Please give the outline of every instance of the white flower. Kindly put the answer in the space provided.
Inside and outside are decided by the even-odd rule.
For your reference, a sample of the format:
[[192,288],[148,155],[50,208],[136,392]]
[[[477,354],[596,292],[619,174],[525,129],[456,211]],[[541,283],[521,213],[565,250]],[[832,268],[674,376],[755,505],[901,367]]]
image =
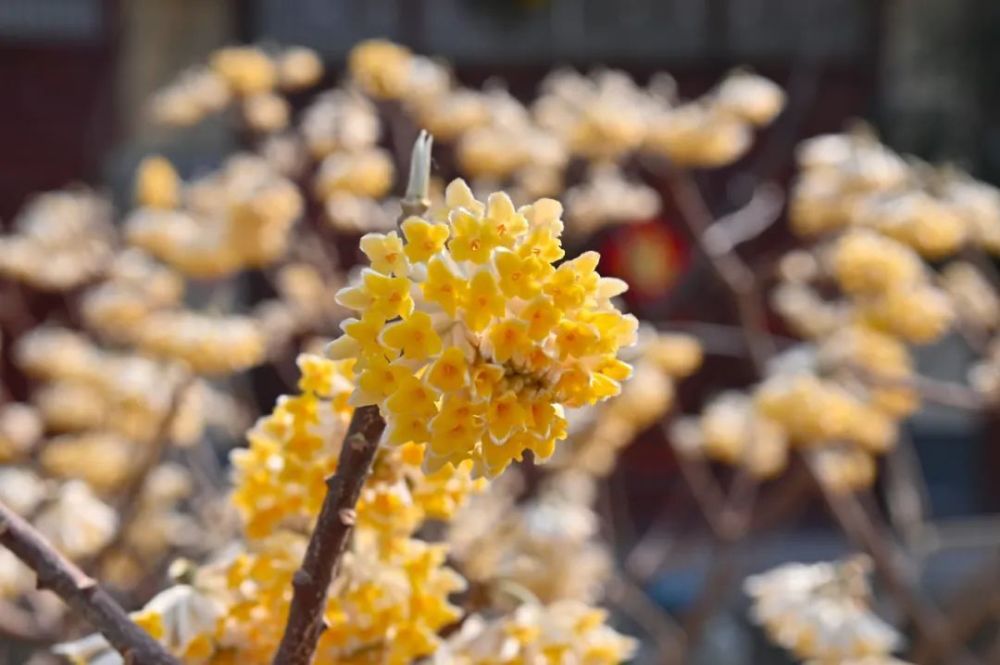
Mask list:
[[752,618],[762,625],[773,641],[792,652],[800,659],[840,663],[849,660],[889,654],[900,646],[902,640],[895,629],[875,615],[869,608],[870,592],[866,577],[870,562],[864,558],[853,558],[842,562],[809,564],[787,564],[762,574],[749,577],[744,584],[745,591],[753,599]]

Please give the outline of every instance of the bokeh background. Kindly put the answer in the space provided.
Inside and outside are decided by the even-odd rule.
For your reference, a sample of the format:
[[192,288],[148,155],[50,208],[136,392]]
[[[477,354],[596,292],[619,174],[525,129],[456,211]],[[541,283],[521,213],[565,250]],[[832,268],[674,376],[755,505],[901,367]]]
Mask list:
[[[781,84],[788,93],[787,109],[759,138],[750,154],[732,166],[707,174],[702,183],[713,209],[742,205],[757,182],[790,181],[795,143],[806,137],[839,130],[859,117],[872,124],[890,148],[936,162],[954,162],[994,185],[1000,181],[1000,5],[993,0],[380,0],[0,0],[0,225],[7,223],[31,194],[80,181],[109,191],[122,208],[128,205],[136,163],[151,151],[167,155],[185,177],[214,168],[241,140],[221,117],[180,133],[154,127],[144,116],[145,100],[184,67],[203,61],[211,50],[229,43],[297,44],[316,48],[328,65],[328,84],[339,78],[347,51],[362,38],[385,37],[452,62],[459,81],[470,86],[501,78],[515,95],[528,99],[543,76],[557,66],[621,68],[643,83],[656,70],[671,72],[685,97],[702,94],[734,66],[748,66]],[[996,563],[1000,537],[1000,459],[997,415],[928,407],[906,426],[916,455],[892,454],[874,497],[890,515],[918,500],[941,527],[936,540],[918,544],[927,589],[947,605],[961,572]],[[657,432],[650,432],[629,448],[611,480],[616,502],[628,508],[614,522],[621,547],[631,550],[654,520],[667,525],[671,539],[645,549],[653,558],[629,563],[657,570],[650,594],[668,610],[686,608],[703,583],[711,542],[692,504],[670,499],[681,484],[670,450]],[[608,257],[609,269],[634,285],[630,306],[639,317],[731,324],[733,315],[668,205],[661,218],[604,231],[590,242]],[[761,502],[771,508],[734,563],[733,580],[784,560],[825,560],[849,550],[814,497],[793,488]],[[729,611],[717,615],[697,658],[706,663],[755,663],[779,657],[748,627],[738,585],[733,583]],[[718,387],[753,378],[745,357],[714,354],[703,372],[683,385],[680,404],[692,412]],[[919,351],[920,371],[932,377],[957,381],[967,360],[961,343],[950,339]],[[754,256],[775,256],[793,243],[782,222],[753,242]],[[894,470],[918,464],[927,483],[914,497],[893,490]],[[276,394],[264,372],[256,379],[262,403]]]

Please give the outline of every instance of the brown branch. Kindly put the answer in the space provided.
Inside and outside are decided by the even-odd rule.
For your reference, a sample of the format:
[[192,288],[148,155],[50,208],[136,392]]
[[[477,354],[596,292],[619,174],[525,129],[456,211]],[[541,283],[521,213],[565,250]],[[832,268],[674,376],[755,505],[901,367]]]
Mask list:
[[385,424],[376,406],[365,406],[355,411],[342,446],[340,459],[335,473],[326,479],[327,492],[301,566],[293,577],[293,596],[284,634],[273,661],[274,665],[308,665],[311,661],[319,638],[324,629],[323,616],[329,587],[338,569],[355,521],[355,509],[362,487],[374,460]]
[[146,632],[132,621],[127,614],[108,593],[74,564],[57,552],[48,541],[29,524],[5,505],[0,502],[0,542],[36,573],[38,588],[51,590],[102,633],[112,646],[121,653],[125,661],[139,665],[180,665],[178,661]]
[[[327,492],[300,568],[293,577],[293,596],[283,636],[273,660],[273,665],[309,665],[324,628],[323,614],[330,585],[337,572],[356,518],[355,509],[364,483],[374,461],[385,425],[376,404],[356,409],[346,433],[336,471],[326,479]],[[401,214],[397,221],[397,227],[410,215],[423,215],[431,205],[427,196],[433,138],[422,130],[413,147],[409,177],[405,195],[400,202]]]

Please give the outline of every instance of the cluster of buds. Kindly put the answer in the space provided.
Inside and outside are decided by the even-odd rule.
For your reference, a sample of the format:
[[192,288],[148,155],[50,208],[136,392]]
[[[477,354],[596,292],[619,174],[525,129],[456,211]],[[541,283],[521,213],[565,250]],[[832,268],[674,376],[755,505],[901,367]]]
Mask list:
[[[301,193],[294,184],[279,174],[263,159],[253,155],[242,154],[230,158],[220,170],[185,184],[174,206],[163,206],[159,200],[139,199],[140,206],[125,221],[127,241],[187,276],[204,279],[224,277],[242,269],[268,266],[286,253],[292,226],[301,213],[303,205]],[[138,169],[137,191],[140,195],[155,188],[144,181],[164,175],[151,169],[148,162]]]
[[631,180],[615,165],[605,164],[592,166],[587,179],[566,191],[565,195],[567,232],[579,237],[586,237],[605,226],[651,219],[660,212],[661,202],[659,194],[652,188],[640,182]]
[[951,256],[967,245],[993,252],[1000,248],[1000,191],[954,170],[937,170],[912,158],[905,159],[893,152],[864,129],[851,133],[819,136],[802,143],[798,157],[801,174],[792,192],[790,218],[794,231],[805,237],[814,237],[852,227],[864,227],[909,246],[925,258],[935,260]]
[[293,92],[316,85],[323,76],[323,64],[317,53],[305,47],[294,47],[273,52],[254,46],[222,47],[211,54],[208,65],[200,65],[184,71],[173,81],[154,95],[151,104],[152,118],[163,124],[173,126],[193,125],[209,115],[222,111],[235,102],[239,105],[246,126],[253,131],[267,133],[284,129],[289,122],[290,106],[280,92]]
[[[757,477],[771,477],[785,469],[790,447],[804,450],[821,479],[833,490],[847,491],[871,485],[876,475],[875,458],[896,445],[899,422],[920,407],[910,346],[937,342],[953,329],[972,331],[978,337],[993,335],[1000,320],[1000,302],[983,272],[969,261],[952,261],[935,270],[926,260],[939,261],[967,245],[988,249],[989,228],[1000,229],[1000,197],[992,214],[985,188],[955,174],[929,173],[925,165],[908,163],[866,134],[829,135],[807,141],[798,152],[803,173],[792,196],[791,223],[798,234],[817,239],[815,245],[785,254],[778,266],[779,283],[771,295],[774,307],[806,342],[776,361],[763,382],[745,393],[726,392],[709,404],[699,420],[684,420],[676,424],[674,441],[681,450],[730,464],[745,465]],[[985,363],[974,368],[974,377],[988,394],[990,365]],[[955,194],[959,182],[964,195]]]
[[815,665],[829,665],[849,663],[863,663],[871,665],[891,665],[898,662],[889,655],[901,646],[901,637],[892,627],[871,611],[871,591],[867,579],[870,563],[866,558],[856,557],[839,562],[810,564],[786,564],[764,573],[748,577],[743,587],[752,600],[751,615],[764,629],[771,640],[791,652],[797,658]]
[[89,190],[64,190],[51,192],[37,196],[15,217],[12,234],[0,235],[0,275],[27,284],[33,288],[45,291],[67,291],[99,277],[113,254],[114,232],[111,219],[111,206],[105,198]]
[[783,108],[784,96],[780,88],[766,79],[745,71],[733,72],[713,90],[696,100],[678,102],[674,81],[662,73],[654,78],[648,89],[641,88],[622,72],[603,70],[588,77],[565,71],[550,75],[535,106],[535,112],[541,126],[560,135],[575,155],[597,161],[617,161],[637,149],[666,156],[675,164],[690,167],[718,167],[740,158],[750,146],[753,128],[769,124]]
[[545,604],[566,600],[592,603],[600,598],[612,566],[610,554],[598,535],[598,517],[591,507],[596,491],[595,481],[584,473],[560,472],[547,478],[534,495],[522,502],[517,501],[524,483],[514,469],[492,483],[486,492],[472,498],[451,524],[448,537],[452,557],[465,577],[473,584],[478,595],[484,598],[483,605],[496,609],[510,609],[511,601],[522,601],[526,597]]
[[[188,572],[186,581],[162,592],[133,617],[176,655],[190,663],[269,662],[278,642],[289,606],[292,575],[297,568],[326,490],[324,477],[336,469],[342,440],[353,409],[346,403],[353,388],[351,365],[304,354],[299,359],[302,393],[282,398],[273,412],[259,421],[249,433],[249,447],[234,452],[235,486],[231,500],[245,522],[245,537],[225,560]],[[469,494],[478,491],[482,483],[471,480],[468,464],[427,476],[421,471],[422,446],[412,444],[380,451],[357,508],[357,522],[352,543],[333,586],[326,606],[327,627],[318,646],[317,657],[325,661],[352,661],[357,653],[393,662],[407,662],[434,652],[441,642],[437,632],[460,617],[460,611],[447,600],[450,594],[464,589],[464,580],[445,565],[447,547],[412,537],[427,518],[450,519]],[[59,647],[61,653],[79,658],[110,652],[104,639],[91,637]],[[183,490],[177,483],[163,482],[167,493]]]
[[[162,364],[143,356],[101,349],[84,336],[69,330],[52,327],[39,327],[20,339],[15,349],[17,363],[23,371],[43,383],[35,395],[36,406],[48,431],[63,432],[103,431],[115,433],[131,441],[150,442],[161,429],[163,420],[170,411],[174,393],[187,383],[187,373],[177,365]],[[196,440],[202,430],[197,385],[184,390],[169,430],[186,441]]]
[[785,95],[778,86],[767,79],[747,71],[738,70],[731,73],[713,89],[698,99],[677,103],[672,98],[672,86],[667,83],[661,85],[665,99],[674,103],[658,106],[650,118],[645,140],[645,147],[655,154],[663,155],[676,165],[692,168],[711,168],[724,166],[735,161],[744,155],[751,145],[754,129],[770,124],[783,108]]
[[673,407],[676,393],[676,383],[696,371],[702,362],[702,347],[694,337],[679,333],[659,333],[649,328],[641,328],[636,346],[623,352],[623,359],[633,366],[633,373],[617,398],[583,409],[574,410],[570,415],[568,437],[566,444],[558,448],[551,461],[553,467],[579,470],[595,476],[605,476],[614,468],[620,450],[634,440],[636,436],[659,421]]

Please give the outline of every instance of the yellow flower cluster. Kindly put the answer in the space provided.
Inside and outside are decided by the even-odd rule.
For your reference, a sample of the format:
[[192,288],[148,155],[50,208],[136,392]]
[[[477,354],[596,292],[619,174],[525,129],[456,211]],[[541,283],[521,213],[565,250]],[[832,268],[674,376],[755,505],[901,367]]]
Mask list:
[[[227,608],[216,639],[217,657],[253,663],[267,663],[280,639],[291,597],[291,579],[301,560],[305,539],[315,520],[326,491],[325,478],[336,469],[339,449],[353,409],[346,403],[353,390],[352,361],[336,362],[305,354],[299,357],[301,394],[281,398],[273,413],[260,420],[248,435],[250,447],[232,453],[236,484],[232,500],[244,518],[248,547],[227,569]],[[439,630],[459,618],[460,612],[447,601],[449,595],[464,588],[464,580],[445,566],[446,547],[417,540],[411,536],[428,519],[450,519],[469,494],[479,491],[483,482],[471,480],[469,463],[425,475],[421,469],[423,446],[408,442],[400,447],[381,449],[360,496],[352,545],[332,589],[325,616],[328,626],[316,651],[319,662],[378,662],[405,663],[436,650]]]
[[362,271],[358,284],[339,291],[338,302],[360,313],[342,324],[344,334],[327,348],[331,358],[357,358],[358,386],[350,401],[355,405],[378,404],[387,422],[387,441],[396,445],[411,441],[428,444],[424,465],[430,471],[472,460],[475,475],[495,476],[530,449],[539,460],[548,458],[567,429],[563,408],[589,405],[618,394],[632,369],[616,357],[619,348],[635,342],[636,319],[620,313],[610,301],[626,288],[620,280],[601,278],[595,270],[599,256],[592,252],[554,266],[564,253],[560,245],[561,205],[546,199],[516,210],[505,193],[492,194],[486,205],[476,200],[462,180],[451,183],[446,192],[447,222],[411,217],[402,222],[402,234],[368,234],[360,243],[372,266]]
[[894,629],[870,610],[871,592],[866,576],[871,563],[860,557],[831,563],[803,564],[788,564],[746,579],[744,589],[753,602],[751,613],[755,621],[761,624],[772,641],[791,652],[799,659],[818,665],[829,665],[845,663],[882,663],[893,662],[889,654],[901,645],[901,637]]
[[[398,540],[390,553],[379,552],[368,545],[361,529],[355,534],[356,542],[345,556],[340,574],[333,583],[324,617],[327,625],[316,649],[316,662],[361,663],[381,662],[404,664],[434,652],[441,641],[436,632],[460,618],[460,610],[448,602],[448,595],[464,589],[464,580],[444,565],[446,552],[443,546],[407,538]],[[282,634],[290,600],[291,580],[300,563],[305,541],[276,536],[237,558],[226,573],[233,598],[220,625],[214,663],[247,663],[255,665],[269,663]]]
[[323,75],[323,64],[317,53],[305,47],[293,47],[272,53],[254,46],[222,47],[211,54],[208,66],[196,66],[184,72],[155,95],[152,100],[151,109],[154,119],[166,125],[179,126],[193,125],[208,115],[224,110],[235,98],[241,105],[241,111],[248,127],[258,132],[271,132],[280,130],[287,126],[290,112],[288,102],[278,93],[298,90],[316,85]]
[[779,114],[784,104],[784,94],[776,84],[764,78],[746,71],[735,71],[727,76],[715,89],[698,99],[675,105],[658,108],[651,118],[645,142],[646,147],[655,153],[664,155],[677,165],[698,168],[721,167],[740,158],[751,146],[753,128],[766,126]]
[[318,96],[303,110],[300,126],[302,137],[311,155],[318,160],[335,152],[353,152],[368,148],[376,144],[381,134],[380,121],[374,104],[363,96],[353,91],[333,89]]
[[[126,221],[126,235],[129,243],[142,249],[187,276],[199,278],[219,278],[246,268],[267,266],[285,254],[292,225],[301,213],[303,204],[300,192],[293,183],[276,172],[267,161],[254,155],[241,154],[228,159],[222,169],[186,184],[183,188],[180,206],[176,208],[140,207],[131,213]],[[155,177],[148,168],[139,172],[140,179]],[[140,182],[136,190],[141,193],[153,187]]]
[[586,663],[590,665],[603,665],[627,661],[634,653],[638,645],[632,638],[625,637],[606,625],[606,612],[577,601],[561,601],[549,605],[525,604],[509,615],[491,620],[478,616],[469,617],[436,655],[433,663],[471,665],[513,665],[521,663],[537,663],[541,665],[556,665],[564,663]]
[[898,421],[915,411],[920,401],[908,382],[913,373],[912,360],[906,347],[898,339],[860,324],[846,326],[822,339],[815,348],[793,350],[779,358],[775,372],[748,392],[725,391],[709,402],[699,418],[685,417],[674,422],[671,429],[671,441],[680,454],[697,457],[702,456],[718,462],[745,467],[756,478],[771,478],[786,469],[791,448],[803,450],[810,456],[821,479],[835,491],[849,491],[868,486],[874,481],[875,456],[884,453],[897,443]]
[[131,248],[116,255],[107,270],[104,281],[86,290],[81,299],[81,313],[87,327],[109,341],[121,343],[132,343],[139,336],[151,313],[162,309],[180,306],[185,290],[184,280],[178,273],[158,263],[142,250]]
[[101,274],[112,254],[113,228],[111,221],[111,206],[102,196],[86,190],[63,190],[42,194],[30,201],[14,220],[12,233],[0,235],[0,275],[45,291],[64,291],[77,287]]
[[679,453],[690,456],[704,456],[717,461],[732,465],[743,465],[755,478],[771,478],[786,469],[788,454],[788,435],[779,424],[756,409],[750,396],[736,391],[726,391],[717,396],[707,405],[699,418],[682,418],[675,421],[671,428],[671,439]]

